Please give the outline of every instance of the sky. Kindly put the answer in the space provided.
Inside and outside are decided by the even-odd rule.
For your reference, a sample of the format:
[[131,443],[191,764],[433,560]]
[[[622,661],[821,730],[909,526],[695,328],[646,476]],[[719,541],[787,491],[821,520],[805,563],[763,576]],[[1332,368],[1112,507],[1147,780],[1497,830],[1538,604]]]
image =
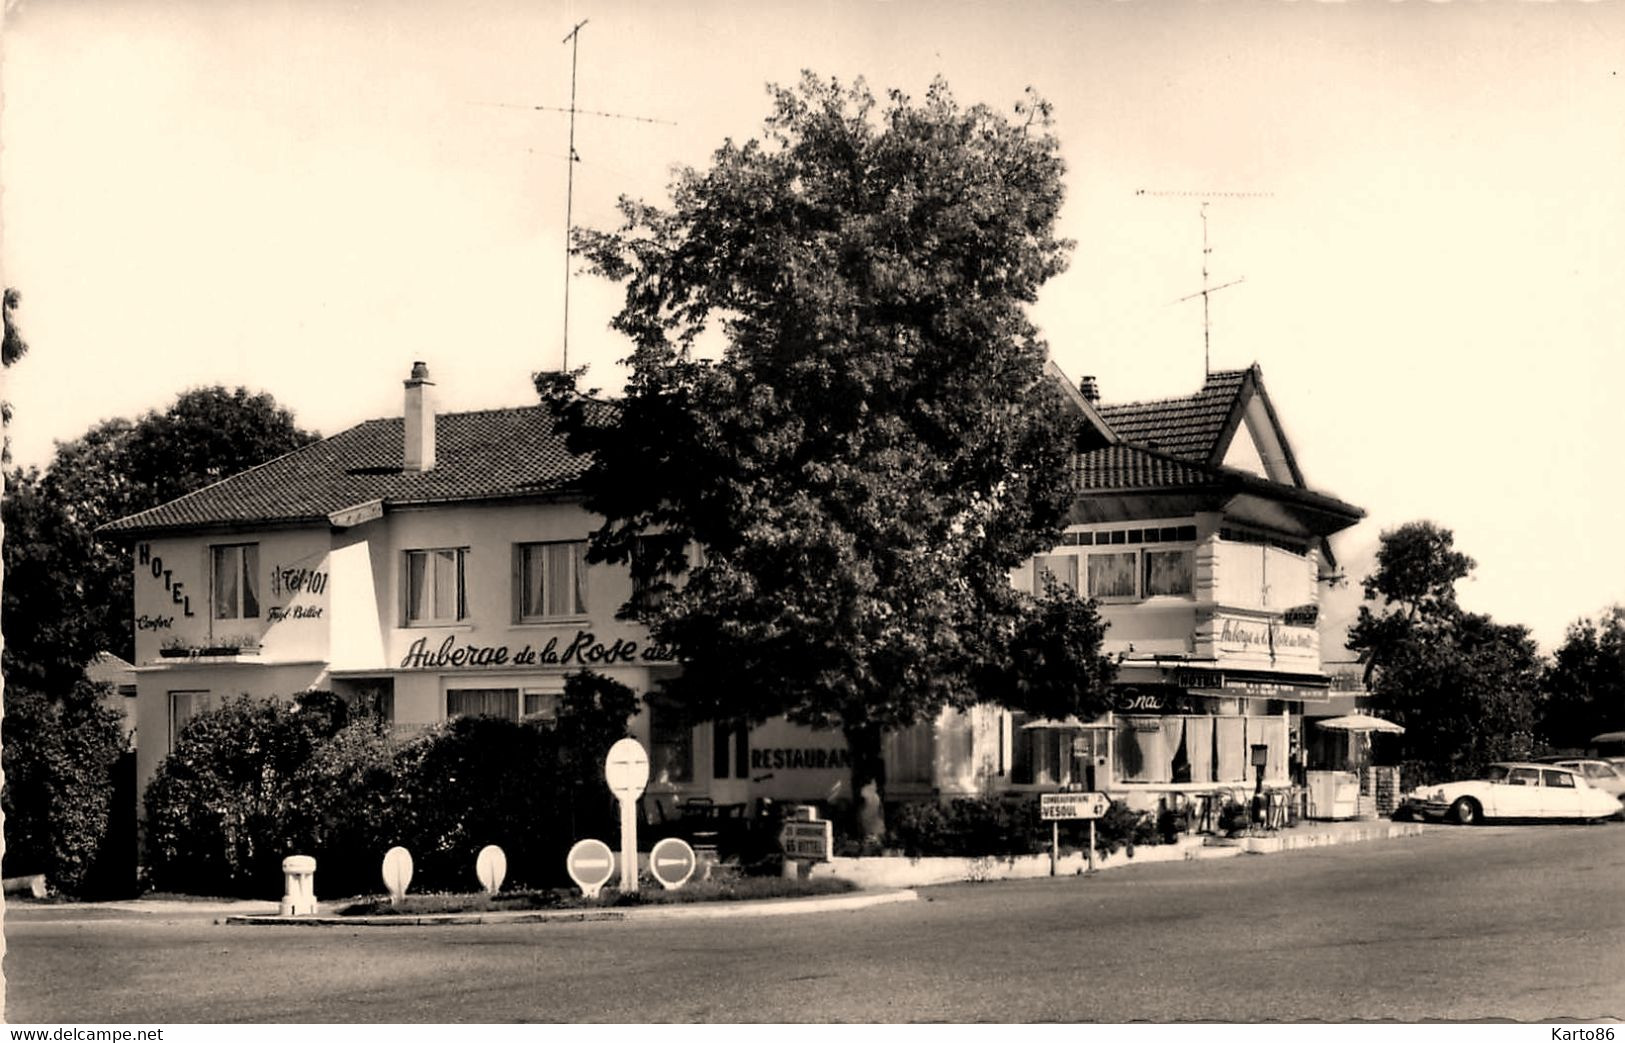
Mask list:
[[[1478,567],[1459,592],[1465,607],[1528,626],[1549,650],[1574,620],[1625,599],[1625,571],[1605,551],[1624,518],[1618,428],[1625,359],[1625,6],[1595,3],[1437,4],[969,2],[535,2],[476,0],[336,4],[317,0],[9,0],[0,45],[0,274],[24,294],[19,319],[33,352],[6,375],[16,462],[36,466],[99,420],[165,408],[182,389],[217,383],[266,391],[322,434],[402,410],[402,383],[415,359],[428,362],[444,410],[533,403],[532,372],[559,367],[566,266],[564,251],[572,27],[584,20],[575,54],[578,109],[575,133],[574,224],[611,228],[619,195],[663,203],[674,166],[703,166],[719,144],[759,135],[770,83],[793,83],[802,69],[920,96],[939,73],[961,101],[1010,109],[1030,85],[1050,101],[1068,169],[1060,233],[1076,241],[1069,270],[1048,284],[1032,315],[1065,373],[1095,376],[1108,403],[1194,393],[1204,376],[1201,299],[1204,208],[1211,285],[1243,280],[1211,296],[1211,366],[1258,365],[1309,484],[1366,509],[1367,520],[1333,540],[1356,592],[1381,531],[1418,518],[1446,525]],[[570,276],[570,365],[589,365],[588,387],[618,388],[627,347],[608,328],[619,289],[582,272]]]

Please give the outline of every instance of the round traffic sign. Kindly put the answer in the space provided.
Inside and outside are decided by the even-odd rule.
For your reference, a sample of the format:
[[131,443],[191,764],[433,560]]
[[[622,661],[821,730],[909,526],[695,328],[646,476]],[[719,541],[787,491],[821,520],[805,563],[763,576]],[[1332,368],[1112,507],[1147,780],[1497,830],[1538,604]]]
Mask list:
[[505,855],[501,848],[495,845],[488,845],[479,852],[476,862],[476,875],[485,891],[492,894],[499,891],[505,877],[507,865]]
[[621,800],[634,799],[641,795],[649,779],[649,762],[645,750],[636,739],[624,738],[612,745],[605,760],[605,777],[610,790]]
[[693,848],[684,840],[671,836],[656,843],[650,853],[649,865],[651,874],[668,890],[678,889],[690,879],[696,868],[697,860]]
[[406,892],[413,875],[413,858],[405,847],[395,846],[386,853],[382,865],[382,876],[384,884],[393,901],[398,901]]
[[614,869],[614,856],[608,845],[596,839],[584,839],[573,845],[567,856],[567,870],[571,878],[589,898],[594,896],[610,878]]

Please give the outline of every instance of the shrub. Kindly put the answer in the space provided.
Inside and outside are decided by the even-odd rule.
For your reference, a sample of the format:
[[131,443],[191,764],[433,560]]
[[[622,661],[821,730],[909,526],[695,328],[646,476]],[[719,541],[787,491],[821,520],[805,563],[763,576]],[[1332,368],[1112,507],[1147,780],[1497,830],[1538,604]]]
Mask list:
[[1011,800],[994,797],[955,799],[945,804],[934,801],[901,804],[887,811],[889,830],[886,846],[899,849],[909,857],[936,856],[1008,856],[1030,854],[1043,850],[1049,839],[1048,829],[1038,820],[1038,801],[1032,798]]
[[1113,801],[1105,814],[1096,822],[1095,847],[1098,852],[1113,854],[1120,848],[1132,850],[1135,846],[1156,843],[1159,839],[1155,822],[1148,813],[1131,810],[1123,801]]
[[[113,774],[126,745],[120,717],[100,703],[107,686],[80,682],[60,701],[14,688],[6,690],[3,751],[5,836],[4,875],[11,876],[43,873],[52,887],[71,895],[85,895],[97,890],[96,865],[109,834],[114,789]],[[105,881],[116,886],[122,881]]]
[[1246,831],[1250,824],[1250,813],[1247,805],[1229,799],[1222,807],[1219,818],[1219,830],[1229,836],[1234,836]]

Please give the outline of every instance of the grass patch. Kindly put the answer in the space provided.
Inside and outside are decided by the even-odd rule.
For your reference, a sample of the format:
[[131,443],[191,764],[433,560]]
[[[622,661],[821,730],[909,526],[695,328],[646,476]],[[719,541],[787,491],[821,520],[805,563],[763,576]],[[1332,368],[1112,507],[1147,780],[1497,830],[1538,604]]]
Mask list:
[[412,916],[445,913],[469,914],[560,909],[622,908],[632,906],[805,897],[846,893],[857,889],[850,881],[832,878],[801,880],[773,877],[745,877],[692,882],[675,891],[665,891],[657,882],[640,883],[640,891],[624,893],[607,888],[594,899],[584,898],[577,889],[528,890],[490,894],[409,894],[393,906],[387,897],[369,897],[356,900],[336,910],[340,916]]

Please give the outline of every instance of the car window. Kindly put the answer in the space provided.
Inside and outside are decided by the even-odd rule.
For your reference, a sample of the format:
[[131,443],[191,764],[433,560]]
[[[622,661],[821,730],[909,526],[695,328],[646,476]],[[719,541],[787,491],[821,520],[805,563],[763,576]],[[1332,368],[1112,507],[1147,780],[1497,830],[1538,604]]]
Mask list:
[[1544,785],[1551,787],[1575,788],[1575,778],[1570,772],[1546,770],[1542,772]]
[[1508,782],[1512,785],[1539,786],[1540,773],[1538,769],[1528,768],[1512,768],[1509,773]]
[[1616,777],[1616,773],[1609,766],[1599,763],[1588,763],[1583,766],[1586,777],[1593,779],[1610,779]]
[[1487,781],[1498,782],[1505,780],[1508,775],[1508,769],[1505,765],[1495,764],[1485,768],[1484,777]]

